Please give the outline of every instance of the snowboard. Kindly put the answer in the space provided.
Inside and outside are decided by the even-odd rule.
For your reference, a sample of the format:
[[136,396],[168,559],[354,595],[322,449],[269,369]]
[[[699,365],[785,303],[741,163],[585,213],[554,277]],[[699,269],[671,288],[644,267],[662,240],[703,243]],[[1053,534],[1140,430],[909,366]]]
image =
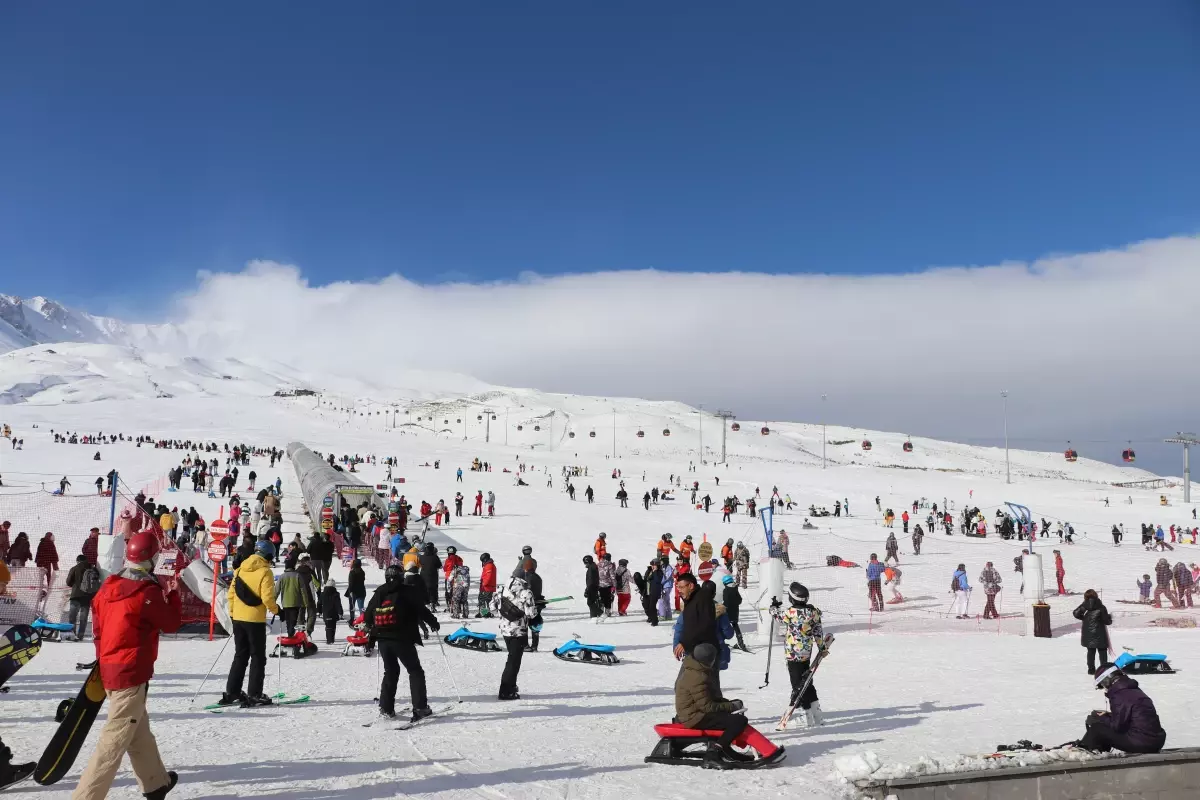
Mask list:
[[91,671],[75,699],[66,711],[62,720],[38,762],[34,772],[34,780],[41,785],[50,785],[56,783],[71,769],[106,698],[106,694],[100,676],[98,663]]
[[8,629],[0,638],[0,686],[2,686],[40,651],[41,643],[40,635],[29,625],[15,625]]

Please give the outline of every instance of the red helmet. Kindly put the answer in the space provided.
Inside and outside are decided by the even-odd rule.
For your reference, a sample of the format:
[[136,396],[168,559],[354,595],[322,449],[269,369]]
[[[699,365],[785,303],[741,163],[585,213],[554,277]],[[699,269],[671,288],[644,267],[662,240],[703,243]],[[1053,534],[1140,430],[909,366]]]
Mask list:
[[151,531],[147,530],[136,533],[127,542],[125,556],[128,561],[135,562],[149,561],[159,554],[161,547],[158,537]]

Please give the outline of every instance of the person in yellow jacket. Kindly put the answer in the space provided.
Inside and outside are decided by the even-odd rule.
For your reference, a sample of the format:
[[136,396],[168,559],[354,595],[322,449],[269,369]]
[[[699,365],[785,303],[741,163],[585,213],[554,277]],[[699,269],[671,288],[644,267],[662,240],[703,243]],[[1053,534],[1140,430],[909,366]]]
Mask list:
[[[255,547],[255,553],[244,560],[235,572],[228,594],[229,613],[232,620],[235,651],[224,694],[218,702],[222,705],[240,705],[244,707],[270,704],[271,700],[263,692],[266,657],[267,610],[276,615],[280,613],[275,598],[275,578],[271,566],[274,555],[274,547],[269,541],[258,541]],[[248,694],[241,691],[248,663],[250,668]]]
[[406,571],[411,567],[420,567],[420,555],[418,549],[414,546],[403,556],[402,563],[402,568]]
[[170,511],[164,510],[159,519],[159,524],[163,534],[168,536],[172,536],[175,526],[175,522],[174,517]]

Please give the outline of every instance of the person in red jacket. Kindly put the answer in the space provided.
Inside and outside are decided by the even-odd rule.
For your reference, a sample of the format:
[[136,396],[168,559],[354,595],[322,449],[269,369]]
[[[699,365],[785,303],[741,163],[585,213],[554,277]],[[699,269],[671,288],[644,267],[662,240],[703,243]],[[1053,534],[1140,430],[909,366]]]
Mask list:
[[681,598],[679,590],[679,577],[683,575],[692,575],[691,563],[680,554],[677,559],[675,571],[674,602],[675,612],[681,612],[681,601],[687,598]]
[[48,532],[39,543],[36,551],[35,562],[37,566],[46,572],[48,580],[52,581],[54,574],[59,568],[59,560],[53,534],[52,532]]
[[162,800],[177,782],[177,773],[166,771],[147,717],[146,698],[157,655],[159,633],[175,633],[181,626],[181,601],[177,589],[165,594],[153,573],[160,546],[157,536],[149,530],[132,535],[126,546],[126,569],[106,579],[92,603],[93,629],[100,678],[106,692],[109,715],[93,754],[73,796],[74,800],[102,800],[107,797],[117,771],[127,752],[141,792],[151,800]]
[[1063,596],[1067,594],[1064,584],[1065,572],[1065,568],[1060,550],[1053,550],[1055,558],[1055,573],[1057,581],[1058,594]]
[[490,617],[490,604],[496,589],[497,569],[489,553],[484,552],[480,558],[482,564],[479,585],[478,601],[479,605],[476,618]]
[[482,490],[479,490],[475,498],[474,510],[472,515],[476,516],[480,516],[482,512],[483,496]]
[[99,529],[95,527],[90,529],[89,535],[82,546],[82,552],[89,564],[93,566],[97,564],[98,554],[98,545]]
[[442,565],[444,576],[443,586],[447,605],[449,606],[451,602],[451,577],[456,569],[464,563],[461,557],[457,555],[457,550],[455,546],[449,546],[447,549],[447,555]]

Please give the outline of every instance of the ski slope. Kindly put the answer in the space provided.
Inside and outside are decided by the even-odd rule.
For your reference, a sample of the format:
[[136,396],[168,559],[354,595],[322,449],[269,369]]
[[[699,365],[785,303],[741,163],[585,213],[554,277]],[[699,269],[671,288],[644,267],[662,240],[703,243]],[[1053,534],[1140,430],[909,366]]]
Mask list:
[[[456,519],[433,534],[439,545],[454,543],[477,579],[480,552],[492,553],[501,576],[513,567],[523,544],[532,545],[547,596],[572,595],[577,599],[549,607],[541,652],[527,655],[519,682],[523,700],[505,705],[494,700],[504,657],[426,645],[421,654],[434,709],[453,705],[453,712],[407,733],[361,725],[372,718],[378,684],[377,663],[323,646],[313,659],[268,663],[267,691],[313,694],[311,704],[214,715],[199,708],[218,694],[232,654],[221,643],[179,638],[163,642],[150,698],[151,720],[166,762],[182,778],[172,797],[380,798],[411,795],[444,798],[707,798],[717,794],[835,798],[852,796],[835,772],[834,760],[871,750],[887,765],[994,750],[996,744],[1028,738],[1048,746],[1079,737],[1086,712],[1103,704],[1084,671],[1084,652],[1066,620],[1079,597],[1051,598],[1058,635],[1049,641],[1013,635],[1015,623],[949,619],[947,583],[956,564],[965,563],[973,584],[988,559],[1004,576],[1003,614],[1020,613],[1012,562],[1017,544],[930,533],[918,558],[896,524],[909,604],[870,616],[862,571],[823,566],[829,553],[863,564],[885,539],[873,498],[899,512],[919,498],[980,506],[989,517],[1006,499],[1027,504],[1037,516],[1072,521],[1081,541],[1065,551],[1068,589],[1100,589],[1116,619],[1114,644],[1168,654],[1176,668],[1194,669],[1200,654],[1196,631],[1157,629],[1150,622],[1190,615],[1115,603],[1137,595],[1133,582],[1159,557],[1137,546],[1137,524],[1191,522],[1179,487],[1154,492],[1117,490],[1110,483],[1150,478],[1145,472],[1082,459],[1070,465],[1058,454],[1012,451],[1013,484],[1004,484],[1004,451],[920,439],[904,454],[904,435],[829,427],[828,463],[821,468],[821,426],[747,421],[727,436],[728,466],[710,463],[721,442],[715,420],[679,404],[492,389],[469,395],[387,399],[189,395],[106,399],[72,404],[18,403],[1,414],[27,444],[20,452],[0,447],[4,491],[27,491],[66,472],[83,492],[98,473],[115,467],[134,487],[164,474],[184,453],[128,445],[53,445],[48,430],[109,431],[280,446],[297,439],[322,452],[396,456],[408,499],[451,502],[455,492],[496,491],[497,517]],[[736,653],[722,681],[727,696],[744,699],[752,722],[788,750],[782,766],[761,772],[711,773],[642,763],[655,741],[651,725],[671,719],[677,665],[670,652],[670,628],[646,626],[635,597],[628,617],[591,625],[582,598],[583,556],[603,529],[614,557],[641,571],[661,535],[743,539],[757,555],[762,545],[762,524],[743,514],[727,524],[690,506],[686,491],[645,511],[637,500],[673,473],[700,482],[700,495],[768,496],[773,485],[803,508],[849,499],[852,517],[820,519],[817,530],[800,532],[800,511],[774,518],[792,537],[789,579],[805,582],[838,639],[816,682],[829,724],[818,731],[772,731],[788,695],[786,672],[776,651],[765,689],[766,654],[758,634],[747,635],[754,654]],[[53,707],[83,682],[73,665],[92,658],[90,644],[52,643],[8,684],[0,732],[19,760],[35,758],[53,731]],[[1200,745],[1184,674],[1141,680],[1159,708],[1171,746]],[[623,663],[613,667],[566,664],[549,652],[576,632],[585,640],[614,644]],[[288,539],[301,524],[295,476],[286,460],[273,472],[256,459],[260,483],[283,478]],[[9,791],[18,797],[67,798],[95,741],[98,725],[69,777],[56,787]],[[588,467],[573,503],[565,496],[559,470],[568,464]],[[220,503],[185,490],[165,502],[193,505],[211,520]],[[631,496],[630,509],[618,508],[611,469],[620,467]],[[139,797],[130,772],[121,771],[112,797]],[[494,465],[493,473],[453,475],[477,457]],[[744,627],[754,627],[755,574],[742,613]],[[1114,548],[1106,532],[1116,522],[1129,531],[1124,547]],[[1168,558],[1193,562],[1199,548],[1181,544]],[[1054,543],[1043,548],[1047,586],[1052,588]],[[526,488],[501,470],[526,464]],[[218,667],[195,703],[191,702],[214,659]],[[702,423],[706,464],[689,473],[699,451]],[[385,468],[367,466],[362,480],[382,478]],[[589,483],[597,492],[594,506],[581,498]],[[489,443],[482,414],[494,410]],[[368,564],[368,587],[382,577]],[[333,576],[344,587],[345,571],[335,564]],[[442,635],[454,627],[443,613]]]

